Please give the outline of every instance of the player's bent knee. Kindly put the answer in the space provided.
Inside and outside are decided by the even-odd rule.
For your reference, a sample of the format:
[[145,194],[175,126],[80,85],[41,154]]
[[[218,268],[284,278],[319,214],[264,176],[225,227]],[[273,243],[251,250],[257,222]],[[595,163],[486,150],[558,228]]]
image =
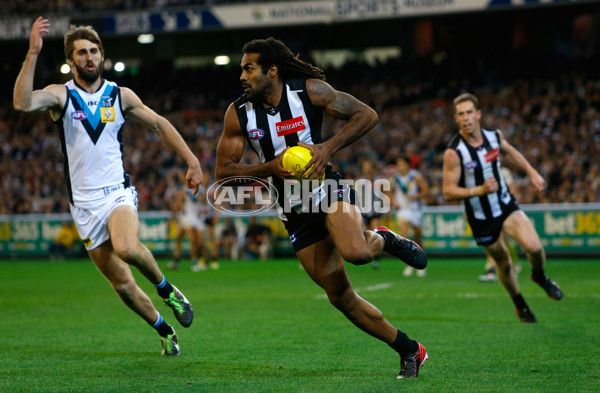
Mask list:
[[544,251],[541,245],[542,244],[539,244],[534,247],[530,248],[532,249],[524,250],[528,253],[534,256],[540,256],[544,254]]
[[353,292],[351,293],[346,293],[339,295],[334,295],[328,294],[328,298],[330,302],[334,307],[347,316],[352,315],[355,310],[358,303],[356,294]]
[[129,280],[113,281],[111,283],[114,289],[120,297],[124,300],[131,299],[135,291],[136,285],[133,279]]
[[350,246],[350,247],[339,250],[341,255],[344,260],[352,264],[357,265],[361,265],[366,264],[370,262],[374,259],[374,255],[368,248],[364,247],[354,247]]
[[115,247],[115,252],[118,257],[124,261],[129,264],[134,264],[140,259],[141,253],[141,249],[132,245],[124,245],[126,246]]

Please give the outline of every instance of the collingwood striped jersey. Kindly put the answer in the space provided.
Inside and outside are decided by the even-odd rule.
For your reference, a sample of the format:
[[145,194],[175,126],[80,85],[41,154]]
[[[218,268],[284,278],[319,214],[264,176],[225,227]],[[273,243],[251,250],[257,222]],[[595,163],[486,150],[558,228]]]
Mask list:
[[[306,91],[306,79],[294,79],[284,82],[281,100],[278,107],[266,108],[246,100],[244,96],[235,101],[234,105],[240,124],[241,129],[248,143],[260,158],[261,164],[269,161],[281,154],[289,146],[294,146],[301,142],[307,144],[317,144],[321,142],[321,128],[323,116],[322,110],[313,105]],[[279,197],[278,204],[283,207],[284,189],[283,180],[276,176],[270,176],[269,183],[277,189]]]
[[447,147],[457,151],[461,164],[461,174],[459,182],[460,187],[471,188],[481,185],[490,177],[494,176],[499,185],[498,192],[472,197],[464,200],[467,217],[471,220],[489,220],[501,216],[506,205],[515,200],[514,196],[510,193],[507,185],[501,173],[500,156],[500,141],[498,132],[482,129],[483,143],[478,147],[474,147],[467,143],[460,134],[454,136]]
[[67,98],[61,118],[57,120],[63,152],[65,156],[64,165],[65,178],[69,193],[70,202],[77,206],[92,202],[105,196],[110,189],[120,185],[129,186],[129,177],[124,171],[122,152],[122,127],[125,121],[121,105],[120,88],[113,82],[103,80],[99,89],[93,95],[87,92],[72,79],[65,84],[67,91]]

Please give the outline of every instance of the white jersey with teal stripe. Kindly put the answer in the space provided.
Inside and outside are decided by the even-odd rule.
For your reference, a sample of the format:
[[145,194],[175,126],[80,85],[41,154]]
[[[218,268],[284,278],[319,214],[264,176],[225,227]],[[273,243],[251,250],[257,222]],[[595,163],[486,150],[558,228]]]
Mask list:
[[71,203],[80,207],[102,198],[117,187],[122,186],[129,187],[129,178],[124,170],[122,152],[122,129],[125,119],[122,111],[120,91],[118,86],[113,82],[103,80],[99,89],[93,95],[87,92],[73,80],[65,84],[68,90],[67,99],[63,112],[62,118],[57,121],[60,131],[63,152],[65,156],[65,175]]

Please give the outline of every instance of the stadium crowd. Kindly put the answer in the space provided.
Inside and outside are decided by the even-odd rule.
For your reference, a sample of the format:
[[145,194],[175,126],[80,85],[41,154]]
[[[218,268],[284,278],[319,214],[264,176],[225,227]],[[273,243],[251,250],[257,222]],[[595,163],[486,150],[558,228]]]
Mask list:
[[[600,80],[562,76],[551,80],[514,80],[501,87],[466,87],[480,97],[483,115],[482,124],[485,128],[500,129],[513,145],[522,152],[547,181],[549,187],[543,192],[534,192],[523,173],[515,173],[518,201],[523,204],[548,203],[599,202],[600,196]],[[359,69],[364,78],[343,79],[350,70],[327,70],[328,80],[331,84],[354,95],[376,109],[381,121],[368,135],[336,154],[332,159],[345,178],[360,178],[361,160],[374,161],[380,177],[388,177],[390,166],[399,155],[409,155],[413,166],[425,175],[432,189],[427,201],[430,206],[447,204],[441,193],[443,152],[449,140],[456,132],[451,101],[465,87],[457,83],[453,88],[432,93],[420,84],[399,82],[390,84],[388,72],[350,63],[354,76]],[[27,115],[14,111],[9,104],[0,108],[0,179],[3,197],[0,203],[0,214],[69,212],[64,182],[61,144],[57,129],[47,114]],[[163,87],[145,91],[139,86],[134,87],[148,105],[171,120],[200,159],[206,174],[213,175],[216,146],[221,132],[223,115],[228,104],[240,95],[237,71],[203,70],[202,80],[227,81],[218,90],[209,85],[199,88],[203,81],[194,82],[194,70],[179,70]],[[168,197],[178,185],[174,172],[185,170],[185,165],[149,131],[134,123],[126,123],[123,133],[126,168],[138,190],[140,211],[170,210]],[[325,119],[324,139],[337,132],[342,123]],[[248,149],[245,158],[249,162],[258,159]],[[129,88],[128,80],[117,82]]]

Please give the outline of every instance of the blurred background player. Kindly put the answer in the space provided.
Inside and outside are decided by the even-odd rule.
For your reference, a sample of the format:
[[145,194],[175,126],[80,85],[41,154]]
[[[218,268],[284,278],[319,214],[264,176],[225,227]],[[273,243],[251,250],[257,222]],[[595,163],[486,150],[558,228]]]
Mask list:
[[468,221],[471,227],[475,241],[493,258],[498,268],[498,277],[515,304],[517,317],[524,323],[537,323],[538,321],[523,298],[512,267],[512,261],[505,240],[501,235],[503,232],[517,241],[528,257],[532,271],[531,278],[546,291],[549,297],[555,300],[562,300],[563,294],[559,286],[546,275],[544,270],[546,258],[540,239],[534,226],[517,204],[515,198],[510,192],[500,170],[500,157],[528,174],[532,183],[538,191],[543,190],[546,182],[521,153],[508,143],[499,130],[486,130],[480,126],[481,114],[479,100],[472,94],[464,93],[454,99],[455,120],[460,130],[451,140],[444,154],[443,171],[443,192],[446,200],[463,200]]
[[250,216],[248,225],[245,236],[245,257],[248,259],[253,259],[258,258],[263,261],[268,259],[268,257],[272,255],[272,238],[271,229],[266,225],[257,220],[256,216]]
[[[173,260],[168,263],[167,267],[174,270],[179,268],[182,250],[183,236],[187,236],[189,242],[191,265],[191,271],[203,271],[209,268],[207,261],[207,248],[205,238],[205,232],[207,228],[207,223],[210,222],[213,231],[213,225],[214,215],[209,215],[209,211],[213,208],[206,203],[205,189],[202,185],[196,195],[190,189],[181,189],[176,195],[174,199],[172,210],[171,220],[176,221],[177,225],[174,248]],[[218,262],[214,259],[211,266],[214,270],[218,268]],[[214,245],[210,247],[214,250]]]
[[235,260],[239,259],[239,250],[238,231],[235,224],[234,220],[230,217],[226,217],[223,223],[219,239],[217,244],[217,248],[222,251],[222,255],[227,259]]
[[[423,175],[418,170],[410,168],[410,158],[405,156],[401,156],[396,159],[396,172],[391,179],[393,186],[392,206],[396,209],[396,219],[402,235],[412,239],[423,248],[422,239],[423,207],[423,199],[429,194],[429,186]],[[406,278],[413,274],[414,268],[407,265],[404,269],[403,274]],[[426,269],[417,270],[417,276],[422,277],[426,276]]]
[[55,259],[64,260],[66,254],[68,250],[72,248],[76,243],[81,240],[74,224],[72,221],[64,221],[61,226],[56,236],[53,241],[49,246],[48,251],[51,259]]

